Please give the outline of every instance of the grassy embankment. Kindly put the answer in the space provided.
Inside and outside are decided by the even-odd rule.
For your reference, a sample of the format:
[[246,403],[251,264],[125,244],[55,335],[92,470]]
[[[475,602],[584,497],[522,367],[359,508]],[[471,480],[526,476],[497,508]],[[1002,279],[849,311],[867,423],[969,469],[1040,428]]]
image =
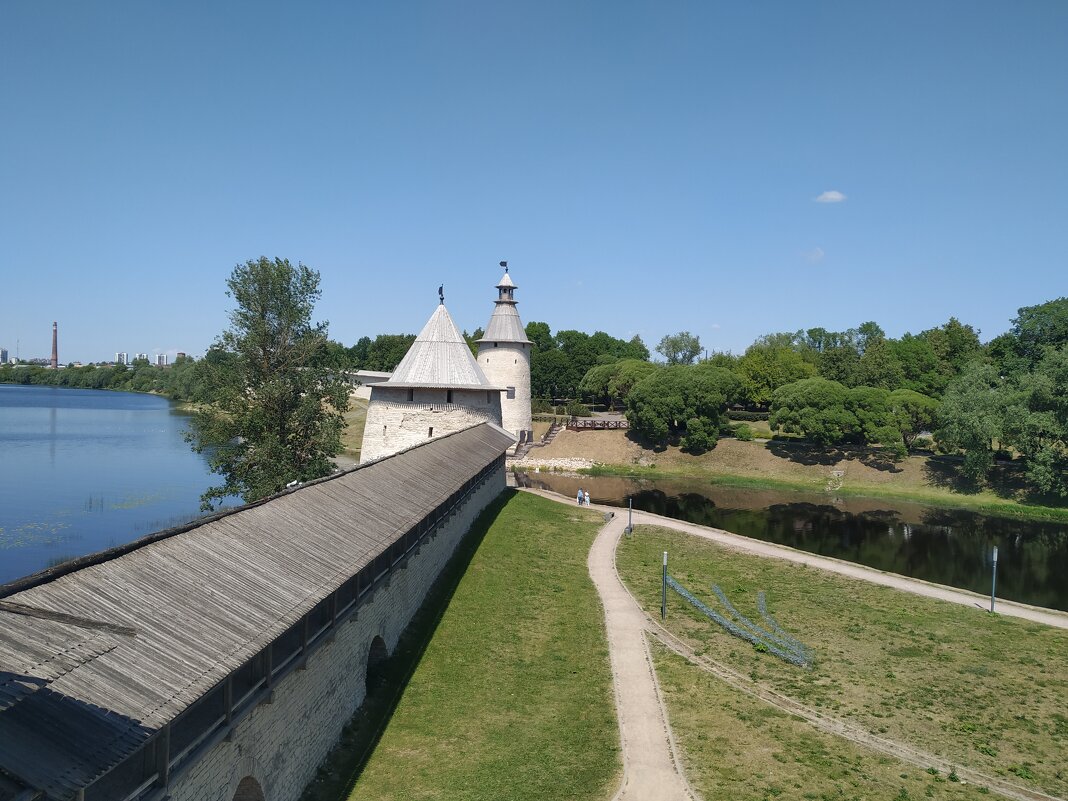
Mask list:
[[[1068,793],[1068,632],[903,593],[805,567],[743,554],[678,532],[643,527],[620,545],[617,560],[621,576],[646,609],[659,610],[661,553],[668,550],[672,575],[710,606],[722,609],[709,587],[717,583],[740,612],[759,622],[756,593],[766,591],[769,611],[787,631],[813,648],[816,662],[811,670],[794,667],[726,633],[670,591],[667,626],[703,655],[819,711],[860,724],[870,732],[942,756],[952,764],[1008,778],[1019,785],[1063,797]],[[666,650],[657,650],[656,662],[671,719],[693,783],[707,798],[879,798],[974,797],[978,789],[877,754],[828,734],[730,687]]]
[[1068,508],[1030,504],[1009,472],[1003,472],[999,481],[974,493],[962,486],[955,464],[913,456],[896,465],[880,460],[877,454],[827,450],[795,443],[771,442],[746,442],[730,439],[720,440],[714,449],[702,455],[687,455],[674,446],[659,451],[644,448],[621,431],[563,432],[548,446],[531,451],[529,459],[582,458],[599,464],[586,472],[596,475],[616,475],[646,478],[698,478],[737,487],[770,488],[824,492],[831,489],[834,494],[877,497],[967,509],[997,515],[1068,522]]
[[349,409],[345,416],[345,427],[342,432],[342,445],[344,454],[354,459],[359,460],[369,400],[350,396]]
[[601,606],[587,572],[586,556],[601,521],[596,513],[565,507],[528,494],[508,491],[482,520],[469,542],[391,658],[386,685],[365,703],[327,766],[305,796],[305,800],[442,798],[453,799],[606,799],[616,786],[620,769],[617,726]]

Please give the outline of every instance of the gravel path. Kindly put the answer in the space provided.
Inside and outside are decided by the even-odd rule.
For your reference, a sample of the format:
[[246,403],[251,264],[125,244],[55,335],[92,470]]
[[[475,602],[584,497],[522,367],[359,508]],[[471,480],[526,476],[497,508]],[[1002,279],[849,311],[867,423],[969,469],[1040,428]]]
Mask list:
[[604,607],[622,749],[624,771],[621,787],[614,797],[620,801],[673,801],[696,798],[679,767],[673,739],[660,693],[646,638],[646,616],[620,581],[615,568],[615,550],[626,521],[617,515],[602,528],[589,552],[588,569]]

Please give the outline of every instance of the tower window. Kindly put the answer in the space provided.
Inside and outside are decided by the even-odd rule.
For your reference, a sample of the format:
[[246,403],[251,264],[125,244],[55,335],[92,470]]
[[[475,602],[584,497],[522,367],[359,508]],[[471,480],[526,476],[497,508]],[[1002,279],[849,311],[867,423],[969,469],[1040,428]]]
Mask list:
[[407,399],[410,403],[414,401],[414,390],[413,388],[409,388],[407,392]]
[[433,437],[434,428],[432,426],[428,428],[428,437]]
[[498,343],[496,342],[494,342],[493,345],[495,348],[498,347]]
[[486,403],[491,405],[492,401],[492,396],[491,391],[487,391],[486,394]]
[[516,396],[515,386],[508,386],[507,389],[507,399],[514,399]]
[[453,390],[449,389],[446,393],[446,403],[453,404]]

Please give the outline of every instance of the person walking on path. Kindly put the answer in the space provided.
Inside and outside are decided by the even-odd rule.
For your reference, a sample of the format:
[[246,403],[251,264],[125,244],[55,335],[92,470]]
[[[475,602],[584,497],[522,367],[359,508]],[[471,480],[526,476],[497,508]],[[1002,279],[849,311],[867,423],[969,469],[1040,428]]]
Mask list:
[[577,502],[580,506],[584,505],[584,490],[580,487],[577,493]]
[[588,491],[585,491],[584,496],[584,505],[588,508],[591,504],[591,497]]

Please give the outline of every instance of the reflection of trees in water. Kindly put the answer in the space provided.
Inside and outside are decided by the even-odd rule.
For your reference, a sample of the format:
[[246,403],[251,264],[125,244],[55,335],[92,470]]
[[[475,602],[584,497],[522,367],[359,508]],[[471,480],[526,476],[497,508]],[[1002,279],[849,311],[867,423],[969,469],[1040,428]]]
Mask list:
[[[668,482],[657,484],[644,481],[631,483],[634,508],[804,550],[938,583],[968,589],[984,594],[990,591],[991,547],[999,546],[998,596],[1057,609],[1068,609],[1068,539],[1068,526],[987,516],[964,510],[926,508],[918,518],[914,506],[907,518],[889,502],[887,508],[852,513],[830,503],[800,502],[781,492],[782,503],[770,501],[776,494],[763,489],[758,492],[766,504],[763,508],[747,509],[718,505],[712,496],[691,490],[679,491]],[[626,498],[617,497],[620,490],[617,478],[611,487],[613,494],[599,493],[597,477],[566,477],[543,474],[544,478],[529,476],[521,484],[572,494],[581,485],[600,501],[626,506]],[[733,488],[728,496],[733,503],[743,502],[744,493]]]

